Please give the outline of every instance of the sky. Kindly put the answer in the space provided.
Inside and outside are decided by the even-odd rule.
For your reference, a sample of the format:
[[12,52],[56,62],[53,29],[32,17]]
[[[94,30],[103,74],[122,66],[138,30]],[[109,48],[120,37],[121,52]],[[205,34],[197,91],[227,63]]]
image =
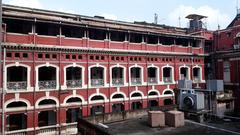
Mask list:
[[189,14],[194,14],[192,13],[203,15],[209,17],[203,20],[205,27],[210,30],[216,30],[219,24],[221,29],[226,28],[236,15],[238,5],[240,9],[240,1],[236,0],[3,0],[3,4],[8,4],[21,6],[51,10],[77,14],[89,16],[94,16],[96,15],[103,16],[108,19],[131,22],[138,21],[145,21],[150,23],[154,22],[154,14],[156,13],[158,16],[158,24],[163,24],[172,26],[183,27],[188,27],[188,21],[185,17]]

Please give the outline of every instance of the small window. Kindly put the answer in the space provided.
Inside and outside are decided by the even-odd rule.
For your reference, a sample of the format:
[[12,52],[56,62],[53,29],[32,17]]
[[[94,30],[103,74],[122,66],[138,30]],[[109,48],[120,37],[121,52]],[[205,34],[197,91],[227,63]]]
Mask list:
[[111,60],[114,60],[114,56],[113,57],[112,55]]
[[50,54],[45,54],[45,58],[48,59],[50,58]]
[[66,59],[70,59],[70,55],[66,55]]
[[20,57],[20,53],[15,53],[15,57],[19,58]]
[[52,56],[53,59],[56,59],[57,57],[56,53],[55,55],[54,53]]
[[134,60],[137,61],[137,57],[135,57]]
[[130,57],[130,61],[133,61],[133,57]]
[[119,57],[116,57],[116,60],[119,60]]
[[188,59],[186,59],[186,62],[188,62]]
[[157,57],[156,59],[155,57],[155,61],[158,61]]
[[165,58],[162,58],[162,61],[165,61]]
[[76,59],[76,55],[72,55],[72,59]]
[[99,56],[96,56],[95,59],[98,60],[99,60]]
[[121,57],[121,60],[124,60],[124,57]]
[[151,61],[153,61],[153,58],[151,58]]
[[168,58],[166,58],[167,63],[168,62]]
[[104,60],[105,59],[104,56],[101,56],[101,60]]
[[139,57],[138,60],[141,61],[141,57]]
[[7,52],[6,57],[10,57],[8,58],[12,57],[12,53],[8,53]]
[[43,54],[38,54],[38,58],[42,59],[43,58]]
[[94,60],[94,56],[90,56],[90,60]]
[[23,58],[28,58],[28,53],[23,53]]
[[82,59],[82,55],[78,55],[78,59]]
[[172,61],[172,58],[170,58],[169,61]]

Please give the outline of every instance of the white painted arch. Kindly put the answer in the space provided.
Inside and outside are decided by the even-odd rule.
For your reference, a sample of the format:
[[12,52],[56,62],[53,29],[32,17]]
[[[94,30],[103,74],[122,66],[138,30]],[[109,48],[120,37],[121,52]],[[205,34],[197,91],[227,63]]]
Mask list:
[[144,84],[144,70],[143,72],[144,68],[143,67],[137,64],[130,66],[129,69],[129,82],[130,86],[132,86],[131,81],[131,70],[132,68],[136,68],[137,67],[141,69],[140,78],[141,76],[141,83]]
[[[127,97],[125,93],[123,92],[119,92],[121,91],[117,92],[119,91],[112,93],[110,97],[110,101],[120,101],[127,100]],[[123,95],[124,98],[122,99],[113,99],[113,96],[117,94],[119,94]]]
[[48,97],[46,96],[43,97],[39,98],[35,103],[36,108],[40,108],[39,103],[44,100],[49,100],[50,99],[55,101],[56,103],[56,105],[53,105],[57,107],[59,106],[59,102],[58,98],[51,96]]
[[66,73],[67,69],[67,68],[72,67],[76,67],[81,68],[81,72],[82,76],[81,75],[82,84],[82,88],[85,84],[85,67],[77,64],[75,63],[72,64],[64,66],[64,83],[62,87],[63,91],[65,89],[67,89],[66,80],[67,82],[66,78],[67,80],[67,71]]
[[[198,68],[200,69],[200,82],[203,82],[202,75],[202,67],[198,65],[194,65],[196,66],[192,66],[194,67],[191,69]],[[192,70],[192,74],[193,82],[196,83],[194,80],[193,71],[194,70]]]
[[188,73],[187,74],[187,79],[190,80],[191,79],[190,74],[190,67],[185,65],[184,63],[184,65],[179,67],[179,81],[181,78],[181,68],[187,68]]
[[[163,78],[163,69],[166,68],[171,68],[171,71],[172,83],[175,83],[175,79],[174,75],[175,77],[174,72],[174,67],[169,65],[168,63],[167,65],[166,65],[161,68],[162,72],[162,80]],[[164,80],[161,81],[164,82]]]
[[125,86],[127,82],[126,81],[126,67],[119,64],[115,65],[114,65],[110,67],[110,86],[114,86],[112,84],[112,69],[117,67],[118,68],[123,68],[123,74],[124,84]]
[[89,73],[88,71],[88,84],[91,88],[92,87],[91,84],[91,68],[98,67],[104,68],[103,69],[103,73],[104,71],[103,76],[104,82],[104,86],[107,86],[107,78],[106,80],[107,76],[106,73],[107,69],[106,71],[107,68],[105,66],[101,65],[98,63],[97,64],[89,66],[88,69]]
[[[93,93],[95,94],[91,94],[89,97],[88,102],[92,104],[97,103],[101,103],[108,102],[107,96],[105,94],[101,93]],[[102,96],[104,99],[104,101],[94,101],[90,100],[95,96]]]
[[159,85],[160,81],[160,76],[159,78],[160,72],[159,67],[154,65],[155,64],[151,64],[150,66],[149,64],[147,68],[156,68],[157,70],[157,82]]
[[[160,93],[158,90],[153,89],[148,91],[148,97],[152,98],[152,97],[156,98],[154,97],[160,97],[161,94]],[[158,94],[156,95],[149,95],[151,92],[156,92]]]
[[35,77],[36,80],[35,85],[36,87],[35,88],[37,92],[39,89],[38,80],[39,82],[39,68],[47,66],[45,67],[52,67],[56,68],[56,88],[54,89],[58,89],[59,87],[59,67],[55,65],[51,64],[47,62],[44,64],[42,64],[35,67],[36,75],[36,79]]
[[[136,90],[137,91],[132,91],[130,94],[130,99],[143,99],[144,97],[144,93],[142,91]],[[140,97],[133,97],[131,96],[135,93],[138,93],[142,96]]]
[[[10,103],[17,102],[22,102],[26,103],[28,109],[29,108],[31,107],[31,104],[28,100],[21,98],[18,99],[14,98],[9,100],[8,99],[5,103],[5,107],[4,105],[5,109],[9,109],[7,107]],[[15,109],[15,108],[14,107],[14,109]]]
[[28,65],[17,62],[10,64],[8,64],[5,66],[5,70],[6,72],[4,72],[4,77],[3,75],[4,79],[3,77],[4,81],[4,89],[9,90],[7,88],[7,68],[12,67],[19,67],[19,66],[27,68],[27,91],[28,91],[32,90],[30,82],[31,78],[30,75],[31,77],[31,67]]
[[[163,89],[162,96],[174,96],[175,95],[173,90],[168,88],[164,90]],[[165,92],[169,91],[173,94],[164,94]]]

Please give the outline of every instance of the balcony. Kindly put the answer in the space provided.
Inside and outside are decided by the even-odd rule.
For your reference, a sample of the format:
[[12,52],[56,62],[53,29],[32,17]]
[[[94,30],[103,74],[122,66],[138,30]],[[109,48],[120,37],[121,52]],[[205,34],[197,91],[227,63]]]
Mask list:
[[26,135],[27,134],[27,130],[25,129],[22,130],[10,131],[5,132],[6,135]]
[[119,86],[124,85],[124,79],[122,78],[116,78],[112,79],[112,84],[115,86]]
[[12,90],[26,90],[27,88],[27,82],[25,81],[21,81],[23,82],[7,82],[7,89]]
[[82,86],[82,80],[67,80],[66,82],[67,88],[78,88]]
[[200,77],[196,76],[195,77],[194,75],[193,80],[195,83],[200,83],[201,81]]
[[57,87],[56,82],[57,81],[39,81],[38,83],[39,89],[56,89],[56,85]]
[[73,134],[77,134],[78,132],[77,125],[76,121],[75,123],[71,123],[66,125],[66,134],[70,134],[68,135]]
[[141,79],[142,78],[131,78],[131,84],[134,85],[141,85],[142,84]]
[[104,80],[102,79],[91,79],[91,86],[104,86]]
[[148,83],[151,84],[157,84],[157,78],[156,77],[154,78],[149,77],[148,79]]

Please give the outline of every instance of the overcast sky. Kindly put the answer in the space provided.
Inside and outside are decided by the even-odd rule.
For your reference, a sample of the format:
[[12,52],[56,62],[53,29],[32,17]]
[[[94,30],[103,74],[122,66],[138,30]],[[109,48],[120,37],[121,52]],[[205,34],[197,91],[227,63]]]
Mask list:
[[[208,18],[204,20],[207,28],[213,30],[217,29],[218,24],[220,25],[221,29],[225,28],[232,20],[236,15],[237,0],[3,0],[3,3],[8,4],[22,6],[44,9],[73,13],[77,14],[90,16],[99,15],[109,19],[124,21],[131,21],[129,22],[137,21],[141,21],[154,22],[154,13],[158,13],[158,23],[167,25],[176,26],[187,27],[187,19],[184,17],[189,14],[195,13],[203,15],[208,16]],[[240,6],[240,0],[239,3]]]

